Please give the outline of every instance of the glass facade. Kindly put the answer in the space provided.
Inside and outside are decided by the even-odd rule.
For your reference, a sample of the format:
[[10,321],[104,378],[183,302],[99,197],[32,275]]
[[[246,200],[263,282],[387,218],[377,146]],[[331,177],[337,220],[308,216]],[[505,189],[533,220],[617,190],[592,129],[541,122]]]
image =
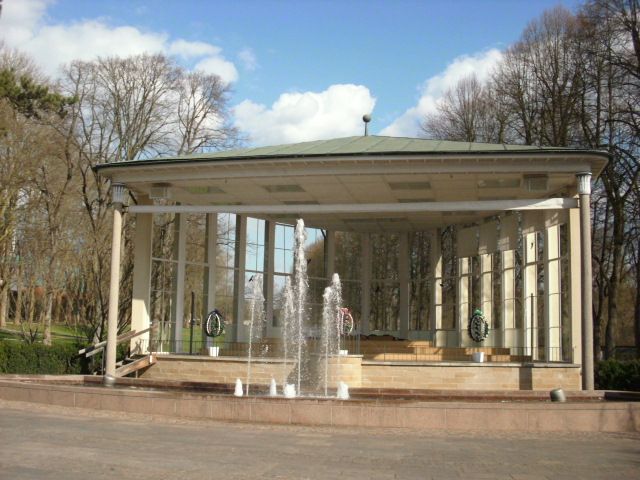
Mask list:
[[[322,311],[322,296],[333,272],[326,272],[328,262],[332,263],[342,282],[343,305],[351,309],[357,325],[362,323],[363,295],[367,296],[369,331],[399,335],[401,331],[418,332],[412,338],[429,338],[438,331],[444,331],[447,345],[457,338],[456,344],[461,344],[467,319],[477,307],[488,313],[491,332],[483,346],[505,346],[535,353],[536,358],[548,361],[570,361],[572,357],[568,226],[562,223],[524,235],[521,221],[510,249],[466,256],[458,256],[457,227],[451,226],[439,231],[408,232],[406,239],[395,233],[368,233],[370,244],[370,288],[364,292],[362,281],[366,257],[362,255],[362,233],[335,232],[333,258],[328,260],[327,231],[307,227],[306,251],[309,286],[308,300],[312,324],[319,325]],[[158,339],[169,342],[180,336],[179,324],[188,329],[191,312],[191,291],[195,298],[193,313],[197,325],[201,325],[208,308],[209,256],[209,219],[217,218],[215,243],[215,308],[222,312],[228,326],[237,325],[239,308],[244,321],[243,305],[250,300],[250,282],[259,274],[263,276],[266,302],[271,302],[269,325],[275,336],[283,322],[282,313],[286,280],[293,275],[295,226],[283,223],[270,224],[266,219],[246,217],[246,230],[236,214],[154,214],[150,285],[152,322],[159,324]],[[399,270],[402,264],[408,270],[404,277]],[[407,318],[401,318],[401,310],[405,308]],[[237,336],[237,328],[228,330]],[[268,294],[271,280],[274,288]]]

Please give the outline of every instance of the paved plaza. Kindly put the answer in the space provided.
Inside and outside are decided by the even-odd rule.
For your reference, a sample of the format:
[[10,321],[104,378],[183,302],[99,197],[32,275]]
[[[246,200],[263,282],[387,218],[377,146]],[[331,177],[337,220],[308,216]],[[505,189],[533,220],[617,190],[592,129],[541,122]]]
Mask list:
[[141,415],[102,412],[0,400],[0,479],[7,479],[187,479],[459,479],[625,479],[640,478],[640,436],[613,434],[501,434],[426,432],[420,433],[403,430],[315,428],[188,421]]

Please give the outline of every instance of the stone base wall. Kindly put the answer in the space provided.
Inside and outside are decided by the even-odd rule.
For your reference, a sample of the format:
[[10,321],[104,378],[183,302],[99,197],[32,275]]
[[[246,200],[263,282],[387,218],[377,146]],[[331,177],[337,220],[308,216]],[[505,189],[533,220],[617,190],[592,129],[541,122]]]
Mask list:
[[[146,379],[161,380],[178,380],[233,384],[239,378],[245,383],[248,373],[246,358],[188,356],[172,355],[156,355],[156,363],[139,376]],[[285,363],[282,359],[254,359],[251,366],[251,384],[268,386],[273,377],[280,386],[286,377],[288,383],[296,383],[297,375],[294,364],[290,362]],[[328,383],[334,387],[340,379],[351,386],[360,386],[362,372],[361,357],[357,356],[333,357],[328,362],[329,370]],[[314,372],[320,380],[324,378],[324,368],[321,364],[320,371]]]
[[362,366],[362,387],[374,388],[421,389],[450,390],[549,390],[555,388],[562,388],[568,390],[580,390],[581,386],[580,367],[573,365],[525,365],[467,364],[463,363],[435,364],[395,364],[371,362],[364,362]]
[[[248,372],[246,358],[185,356],[177,355],[157,355],[155,364],[143,372],[139,377],[156,380],[177,380],[233,384],[238,377],[245,383]],[[251,382],[255,384],[268,385],[273,377],[280,384],[283,378],[292,374],[293,364],[276,359],[251,362]]]
[[[455,362],[429,362],[411,363],[363,361],[361,356],[352,355],[329,359],[329,384],[335,387],[339,379],[346,382],[350,387],[443,390],[550,390],[556,388],[571,390],[581,390],[580,368],[576,365],[556,364],[510,364]],[[156,380],[179,380],[233,384],[239,377],[244,383],[247,376],[247,364],[245,358],[172,356],[157,356],[157,363],[142,373],[140,377]],[[280,386],[286,374],[289,383],[294,383],[297,375],[291,362],[286,364],[280,359],[256,359],[251,365],[251,384],[268,385],[273,377]],[[316,373],[320,379],[325,374],[321,371]]]
[[561,432],[640,432],[640,404],[636,402],[589,402],[567,403],[525,402],[434,402],[361,400],[305,399],[286,400],[282,398],[254,397],[237,398],[230,395],[203,394],[156,390],[138,390],[38,383],[4,380],[0,376],[0,399],[90,409],[169,417],[191,418],[202,421],[209,420],[282,424],[317,425],[341,427],[368,427],[403,428],[422,430],[468,431]]

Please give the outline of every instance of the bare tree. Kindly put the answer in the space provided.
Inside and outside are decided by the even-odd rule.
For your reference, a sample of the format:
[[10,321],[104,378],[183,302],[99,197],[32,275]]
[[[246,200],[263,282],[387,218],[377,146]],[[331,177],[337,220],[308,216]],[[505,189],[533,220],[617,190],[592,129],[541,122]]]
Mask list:
[[[228,124],[228,89],[217,76],[185,72],[170,59],[161,55],[139,55],[125,59],[105,58],[90,62],[74,62],[66,68],[63,88],[65,93],[77,99],[70,112],[69,135],[76,142],[79,153],[76,184],[84,207],[86,230],[80,235],[86,239],[81,271],[86,280],[72,282],[77,300],[76,311],[84,316],[89,326],[87,333],[89,337],[101,338],[106,327],[110,238],[108,185],[92,169],[98,163],[126,161],[163,154],[192,153],[201,150],[225,148],[236,143],[237,131]],[[124,329],[130,317],[130,300],[133,265],[132,252],[132,223],[126,221],[124,231],[124,250],[121,282],[122,292],[119,310],[119,329]]]
[[483,86],[474,74],[462,79],[453,87],[447,90],[438,104],[436,112],[427,116],[422,126],[423,131],[431,138],[475,142],[484,142],[501,143],[505,142],[507,116],[496,100],[495,95],[489,86]]
[[238,131],[228,123],[228,104],[229,88],[218,76],[197,71],[188,73],[182,72],[176,84],[177,96],[177,123],[178,145],[175,151],[180,154],[187,154],[205,150],[218,150],[235,146],[238,140]]
[[[554,146],[574,146],[609,150],[611,160],[595,186],[593,198],[594,323],[596,355],[604,343],[606,357],[614,356],[622,299],[621,293],[635,273],[634,233],[638,225],[636,208],[640,145],[640,57],[639,0],[590,0],[574,14],[561,7],[554,8],[531,22],[523,32],[520,40],[506,50],[489,83],[482,87],[472,79],[465,79],[445,94],[437,113],[425,119],[425,130],[430,136],[455,140],[486,141],[491,131],[481,119],[497,115],[484,113],[483,98],[490,98],[489,105],[500,104],[500,138],[515,143]],[[635,330],[640,333],[640,314],[636,314]],[[640,305],[640,292],[635,292],[636,305]]]

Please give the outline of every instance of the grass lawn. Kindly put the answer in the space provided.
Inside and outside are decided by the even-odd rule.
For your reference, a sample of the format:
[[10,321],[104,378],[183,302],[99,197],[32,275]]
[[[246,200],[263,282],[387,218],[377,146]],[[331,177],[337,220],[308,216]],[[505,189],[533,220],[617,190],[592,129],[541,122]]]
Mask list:
[[[52,325],[52,340],[54,344],[66,343],[88,345],[89,344],[83,331],[64,324]],[[0,329],[0,341],[7,340],[22,340],[21,329],[20,324],[8,323],[5,327]],[[204,334],[200,325],[194,325],[193,332],[193,347],[194,351],[200,351],[207,338]],[[188,352],[191,333],[189,326],[182,328],[182,349]],[[222,345],[225,341],[225,335],[213,338],[212,345]],[[37,340],[42,342],[43,336],[43,326],[38,326]]]
[[[86,337],[81,330],[77,330],[73,327],[65,325],[52,325],[51,334],[52,332],[52,341],[55,343],[86,343]],[[0,340],[22,339],[22,334],[21,326],[13,323],[8,323],[4,328],[0,329]],[[38,324],[37,340],[42,340],[44,332],[44,327]]]

